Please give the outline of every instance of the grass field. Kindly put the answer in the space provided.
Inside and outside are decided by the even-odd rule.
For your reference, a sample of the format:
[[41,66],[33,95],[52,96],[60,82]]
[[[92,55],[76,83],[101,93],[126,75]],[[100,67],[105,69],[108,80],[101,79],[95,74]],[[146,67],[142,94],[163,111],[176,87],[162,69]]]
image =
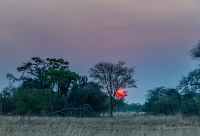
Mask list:
[[106,117],[94,118],[71,118],[65,117],[67,118],[59,117],[32,117],[29,123],[27,118],[16,117],[12,117],[0,116],[0,136],[196,136],[200,135],[200,117],[192,117],[184,118],[180,115],[172,116],[157,116],[141,115],[137,115],[133,113],[125,113],[123,114],[115,114],[113,118]]

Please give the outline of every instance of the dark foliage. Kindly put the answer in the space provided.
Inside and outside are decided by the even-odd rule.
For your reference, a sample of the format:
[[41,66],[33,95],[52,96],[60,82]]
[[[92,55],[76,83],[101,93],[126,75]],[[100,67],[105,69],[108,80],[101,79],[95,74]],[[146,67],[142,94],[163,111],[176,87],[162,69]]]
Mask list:
[[76,107],[81,107],[83,105],[90,105],[94,112],[99,113],[100,113],[108,109],[108,98],[106,94],[101,91],[101,87],[96,83],[92,82],[90,82],[82,86],[75,86],[73,87],[67,102]]
[[195,47],[192,47],[194,48],[190,51],[190,55],[193,59],[198,60],[200,59],[200,39]]
[[16,107],[13,103],[11,99],[9,98],[4,97],[1,99],[2,107],[2,114],[7,115],[11,115],[14,110]]
[[152,90],[148,90],[147,98],[147,102],[145,102],[145,104],[147,112],[148,112],[156,114],[160,113],[168,115],[169,114],[173,114],[178,113],[180,108],[181,102],[181,96],[179,92],[175,89],[172,88],[158,87]]

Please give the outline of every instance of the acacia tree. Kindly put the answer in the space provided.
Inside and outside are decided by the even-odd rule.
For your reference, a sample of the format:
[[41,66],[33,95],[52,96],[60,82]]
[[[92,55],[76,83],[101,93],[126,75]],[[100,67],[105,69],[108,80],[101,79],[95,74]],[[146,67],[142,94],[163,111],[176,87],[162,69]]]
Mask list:
[[24,64],[16,69],[23,74],[20,76],[22,77],[18,78],[14,77],[12,74],[8,73],[7,76],[8,80],[13,81],[22,81],[21,89],[30,89],[34,88],[39,89],[48,89],[55,90],[58,94],[57,93],[58,98],[65,97],[68,95],[69,88],[72,83],[77,81],[79,78],[78,74],[69,70],[69,62],[65,61],[62,59],[48,58],[44,59],[44,60],[38,57],[34,57],[30,59],[32,60],[26,63],[22,63]]
[[113,111],[115,96],[117,89],[122,88],[132,88],[136,87],[135,82],[137,81],[133,78],[135,66],[130,68],[124,66],[125,64],[125,62],[120,61],[116,64],[109,62],[101,62],[97,64],[94,65],[94,67],[89,69],[89,71],[90,77],[91,77],[99,83],[107,93],[109,97],[110,101],[110,115],[112,118],[113,114]]

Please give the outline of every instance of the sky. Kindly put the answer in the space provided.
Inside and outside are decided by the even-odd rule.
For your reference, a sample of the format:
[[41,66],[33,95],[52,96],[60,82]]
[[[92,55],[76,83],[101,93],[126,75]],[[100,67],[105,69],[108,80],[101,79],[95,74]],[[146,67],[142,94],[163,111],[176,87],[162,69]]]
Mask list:
[[176,87],[180,79],[189,72],[198,67],[198,63],[190,58],[189,52],[197,43],[200,38],[200,0],[105,0],[36,0],[32,1],[24,0],[0,0],[0,91],[9,84],[6,78],[6,73],[11,73],[16,76],[21,75],[15,70],[25,62],[30,61],[31,58],[37,56],[43,59],[50,58],[62,58],[70,63],[70,69],[80,75],[84,75],[88,76],[88,70],[96,64],[102,61],[116,63],[119,61],[125,61],[127,67],[135,67],[135,75],[132,76],[137,80],[136,84],[138,88],[125,89],[129,92],[126,101],[130,103],[144,103],[146,99],[147,90],[153,89],[160,86],[170,87]]

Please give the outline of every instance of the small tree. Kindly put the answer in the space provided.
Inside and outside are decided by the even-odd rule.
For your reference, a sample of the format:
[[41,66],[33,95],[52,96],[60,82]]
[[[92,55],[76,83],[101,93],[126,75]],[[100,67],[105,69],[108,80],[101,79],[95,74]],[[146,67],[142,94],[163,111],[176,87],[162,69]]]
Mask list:
[[30,122],[30,117],[32,113],[38,114],[42,111],[48,108],[50,102],[54,97],[50,90],[42,90],[32,89],[29,89],[25,90],[20,90],[15,93],[14,94],[12,100],[15,105],[16,105],[16,109],[13,111],[17,113],[28,114],[28,118]]
[[89,71],[90,77],[91,77],[98,81],[98,82],[106,91],[109,96],[110,100],[110,115],[112,118],[113,114],[113,111],[115,95],[117,89],[122,88],[127,88],[127,87],[131,88],[136,87],[135,82],[137,81],[133,78],[134,70],[135,68],[133,67],[129,68],[124,66],[125,64],[125,62],[120,61],[116,64],[109,62],[101,62],[97,64],[96,63],[92,69],[91,67]]

